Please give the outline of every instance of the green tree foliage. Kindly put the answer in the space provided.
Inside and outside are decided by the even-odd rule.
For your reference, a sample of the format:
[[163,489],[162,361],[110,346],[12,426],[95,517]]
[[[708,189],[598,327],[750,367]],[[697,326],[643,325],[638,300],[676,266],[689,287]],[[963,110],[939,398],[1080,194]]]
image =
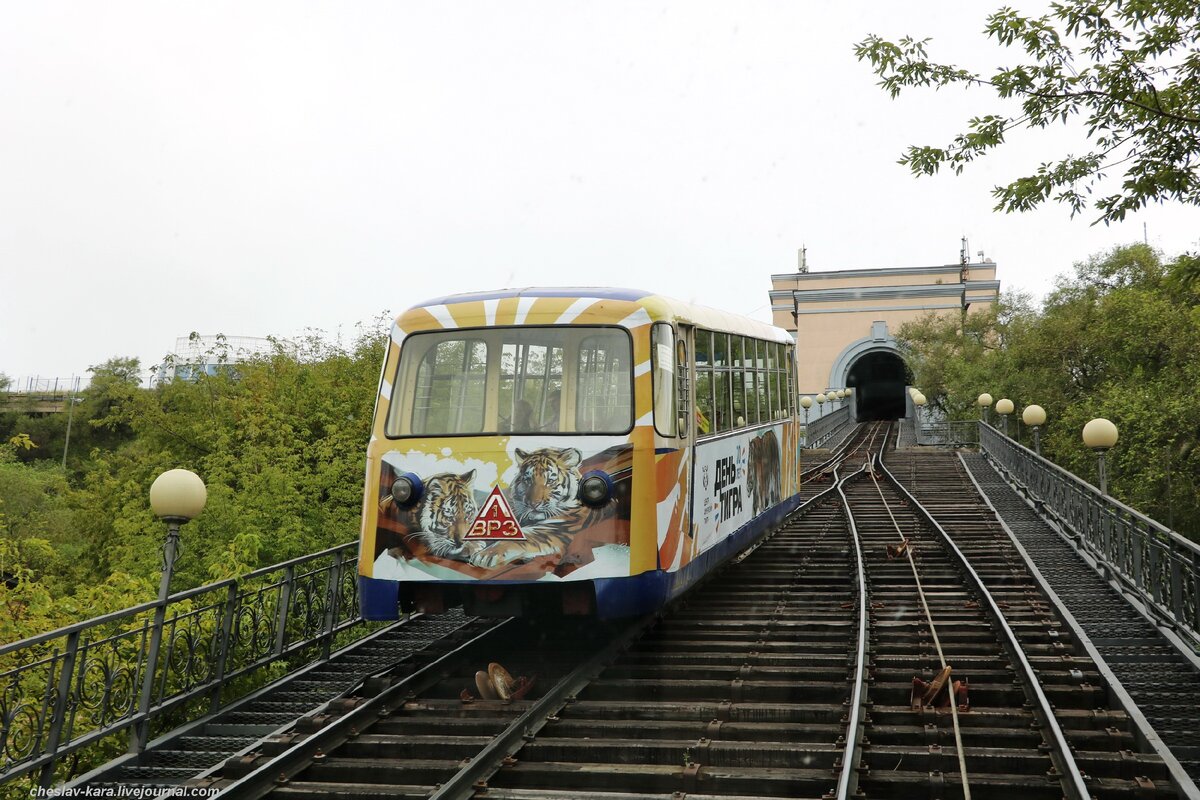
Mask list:
[[[132,604],[152,599],[160,566],[160,551],[165,529],[148,508],[147,491],[154,478],[167,468],[182,467],[196,471],[208,484],[208,502],[203,514],[184,528],[175,591],[346,542],[356,536],[361,503],[363,464],[379,370],[386,342],[386,325],[363,329],[348,346],[313,334],[298,342],[278,343],[272,355],[234,364],[225,351],[208,354],[212,363],[228,363],[218,374],[163,381],[152,389],[140,388],[137,360],[113,359],[92,369],[93,379],[77,409],[71,436],[71,469],[61,471],[61,447],[55,437],[24,434],[30,449],[7,443],[0,461],[0,528],[11,545],[4,556],[27,590],[35,584],[61,597],[76,597],[113,580],[138,596],[117,592]],[[0,443],[16,436],[19,426],[49,419],[9,415],[0,421]],[[56,446],[46,460],[28,458]],[[93,615],[97,609],[83,607],[76,619]],[[62,414],[52,417],[65,426]]]
[[[1110,456],[1113,494],[1130,505],[1195,536],[1200,533],[1200,510],[1196,504],[1196,483],[1200,476],[1200,396],[1195,389],[1200,378],[1200,311],[1195,294],[1181,276],[1195,261],[1185,255],[1166,265],[1153,249],[1140,244],[1115,249],[1077,264],[1073,275],[1061,278],[1039,311],[1021,298],[1006,297],[997,309],[968,317],[965,337],[959,320],[931,316],[903,327],[900,333],[906,357],[931,404],[955,419],[977,418],[976,397],[983,392],[1015,401],[1018,416],[1025,405],[1041,404],[1050,416],[1042,440],[1044,454],[1074,473],[1094,480],[1095,458],[1082,444],[1080,430],[1093,417],[1107,417],[1118,425],[1121,440]],[[1010,434],[1016,431],[1016,420],[1010,420]]]
[[[1025,16],[1006,6],[987,17],[985,35],[1004,48],[1017,51],[1017,61],[988,75],[929,59],[926,39],[903,38],[893,43],[873,34],[854,47],[859,60],[867,60],[893,98],[907,87],[985,87],[1020,107],[1018,112],[997,111],[970,119],[966,130],[945,147],[910,146],[900,161],[918,175],[934,174],[944,165],[959,173],[969,163],[1002,145],[1013,131],[1083,121],[1091,151],[1042,163],[1035,171],[994,189],[997,210],[1024,212],[1050,199],[1067,204],[1075,215],[1092,205],[1104,223],[1115,222],[1152,201],[1175,201],[1200,205],[1200,12],[1194,0],[1141,0],[1137,2],[1065,0],[1051,4],[1051,13],[1039,17]],[[1103,182],[1107,174],[1122,173],[1119,189]]]

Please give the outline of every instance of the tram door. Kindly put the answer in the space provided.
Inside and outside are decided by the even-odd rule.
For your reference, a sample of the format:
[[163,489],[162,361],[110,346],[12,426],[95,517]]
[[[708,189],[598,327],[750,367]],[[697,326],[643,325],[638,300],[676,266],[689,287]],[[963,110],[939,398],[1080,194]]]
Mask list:
[[697,528],[695,524],[696,502],[696,441],[698,433],[697,416],[698,408],[694,399],[695,381],[695,365],[693,360],[695,333],[694,326],[680,324],[676,343],[677,389],[680,445],[688,462],[688,507],[687,523],[688,529],[684,532],[689,559],[697,554],[695,539]]

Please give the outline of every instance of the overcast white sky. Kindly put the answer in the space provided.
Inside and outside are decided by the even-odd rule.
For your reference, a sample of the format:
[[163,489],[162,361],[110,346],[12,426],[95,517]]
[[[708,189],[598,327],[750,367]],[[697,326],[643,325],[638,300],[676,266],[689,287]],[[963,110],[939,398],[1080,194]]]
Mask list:
[[0,371],[14,378],[78,374],[109,357],[131,355],[153,365],[188,332],[287,336],[311,327],[352,335],[355,323],[443,293],[518,285],[593,284],[639,287],[767,319],[769,274],[795,270],[797,248],[806,243],[812,270],[955,263],[962,236],[999,263],[1001,284],[1042,294],[1056,273],[1094,252],[1143,237],[1171,254],[1200,245],[1200,210],[1158,206],[1115,228],[1093,227],[1058,206],[1019,216],[992,213],[991,186],[1071,147],[1066,135],[1029,134],[963,175],[917,180],[895,162],[907,144],[946,144],[969,116],[995,110],[984,92],[910,93],[892,102],[851,48],[868,33],[933,35],[933,54],[983,69],[1005,60],[979,35],[992,2],[447,2],[0,2]]

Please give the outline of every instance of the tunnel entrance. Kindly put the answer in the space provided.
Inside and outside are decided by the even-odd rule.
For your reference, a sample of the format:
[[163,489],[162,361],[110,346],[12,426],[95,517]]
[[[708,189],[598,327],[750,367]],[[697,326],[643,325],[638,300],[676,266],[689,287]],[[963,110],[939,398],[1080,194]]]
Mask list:
[[902,419],[906,413],[905,387],[911,383],[911,374],[904,362],[896,353],[888,351],[876,351],[862,355],[853,362],[847,376],[846,384],[853,387],[858,421]]

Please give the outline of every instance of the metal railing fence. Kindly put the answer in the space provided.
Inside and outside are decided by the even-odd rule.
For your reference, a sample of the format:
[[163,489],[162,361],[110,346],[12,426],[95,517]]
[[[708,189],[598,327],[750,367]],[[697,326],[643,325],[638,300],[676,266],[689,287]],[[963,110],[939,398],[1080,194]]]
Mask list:
[[977,421],[943,421],[916,423],[916,440],[918,445],[960,447],[977,445],[979,441],[979,426]]
[[819,448],[834,438],[851,422],[850,411],[848,405],[824,415],[807,425],[804,444],[805,448]]
[[48,788],[58,779],[67,756],[128,730],[130,753],[145,748],[152,719],[180,709],[197,717],[214,712],[239,696],[229,682],[283,658],[302,655],[306,647],[315,649],[307,660],[328,658],[335,637],[353,628],[350,639],[369,633],[359,612],[355,541],[226,580],[174,594],[165,601],[159,649],[149,648],[160,603],[156,600],[0,647],[0,785],[29,774],[32,784]]
[[1099,489],[1012,440],[987,423],[979,422],[981,450],[1004,474],[1027,492],[1031,500],[1070,534],[1122,584],[1147,604],[1162,620],[1200,650],[1200,546],[1137,511],[1102,493]]

